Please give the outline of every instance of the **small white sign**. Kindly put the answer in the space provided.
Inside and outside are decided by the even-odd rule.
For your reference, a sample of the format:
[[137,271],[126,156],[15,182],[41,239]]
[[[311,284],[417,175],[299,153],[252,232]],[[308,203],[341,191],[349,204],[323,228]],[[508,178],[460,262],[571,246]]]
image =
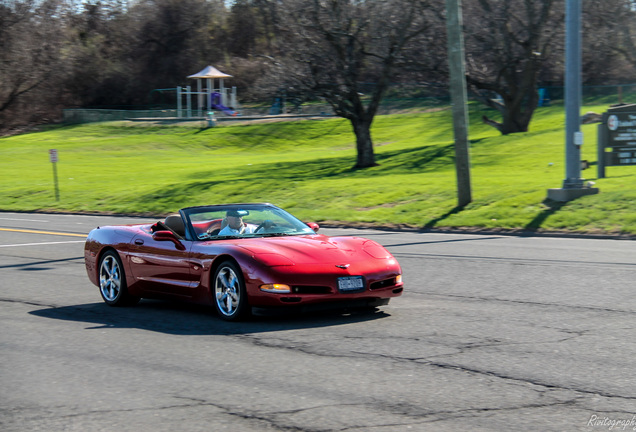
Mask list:
[[583,133],[581,132],[574,132],[574,138],[573,140],[575,145],[579,146],[583,145]]
[[56,149],[51,149],[49,150],[50,162],[53,163],[57,163],[58,161],[58,154]]

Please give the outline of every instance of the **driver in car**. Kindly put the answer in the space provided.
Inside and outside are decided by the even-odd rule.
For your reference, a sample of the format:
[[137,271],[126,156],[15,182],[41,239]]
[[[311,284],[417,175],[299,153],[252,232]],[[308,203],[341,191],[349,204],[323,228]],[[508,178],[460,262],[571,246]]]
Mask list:
[[254,233],[256,228],[254,225],[244,223],[242,217],[247,214],[247,211],[233,210],[227,210],[226,215],[227,224],[218,234],[218,236],[229,236]]

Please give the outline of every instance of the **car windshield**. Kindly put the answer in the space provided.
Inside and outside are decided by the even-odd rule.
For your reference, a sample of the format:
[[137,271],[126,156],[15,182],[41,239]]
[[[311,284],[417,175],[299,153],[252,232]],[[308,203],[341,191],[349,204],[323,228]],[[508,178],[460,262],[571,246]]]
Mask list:
[[269,205],[246,204],[242,205],[195,207],[182,210],[197,240],[204,240],[228,238],[241,238],[314,234],[314,230],[282,209]]

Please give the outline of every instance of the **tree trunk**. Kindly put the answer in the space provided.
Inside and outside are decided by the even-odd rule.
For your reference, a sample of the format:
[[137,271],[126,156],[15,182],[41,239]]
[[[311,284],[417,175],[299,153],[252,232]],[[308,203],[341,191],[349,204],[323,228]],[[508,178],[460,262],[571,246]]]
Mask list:
[[536,88],[533,86],[517,93],[514,98],[503,96],[503,105],[498,105],[488,104],[498,109],[502,116],[502,122],[497,122],[483,115],[483,122],[494,127],[503,135],[507,135],[512,133],[527,132],[534,112],[538,104],[538,96]]
[[358,119],[350,119],[356,137],[357,161],[353,169],[361,169],[379,165],[375,162],[375,158],[373,146],[370,129],[371,125],[371,122]]

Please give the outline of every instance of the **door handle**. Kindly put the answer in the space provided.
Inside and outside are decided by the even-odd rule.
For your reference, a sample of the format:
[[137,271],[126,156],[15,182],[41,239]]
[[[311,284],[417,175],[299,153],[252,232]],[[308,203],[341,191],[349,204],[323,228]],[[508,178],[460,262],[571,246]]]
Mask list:
[[135,242],[136,245],[143,245],[144,243],[143,239],[136,239]]

